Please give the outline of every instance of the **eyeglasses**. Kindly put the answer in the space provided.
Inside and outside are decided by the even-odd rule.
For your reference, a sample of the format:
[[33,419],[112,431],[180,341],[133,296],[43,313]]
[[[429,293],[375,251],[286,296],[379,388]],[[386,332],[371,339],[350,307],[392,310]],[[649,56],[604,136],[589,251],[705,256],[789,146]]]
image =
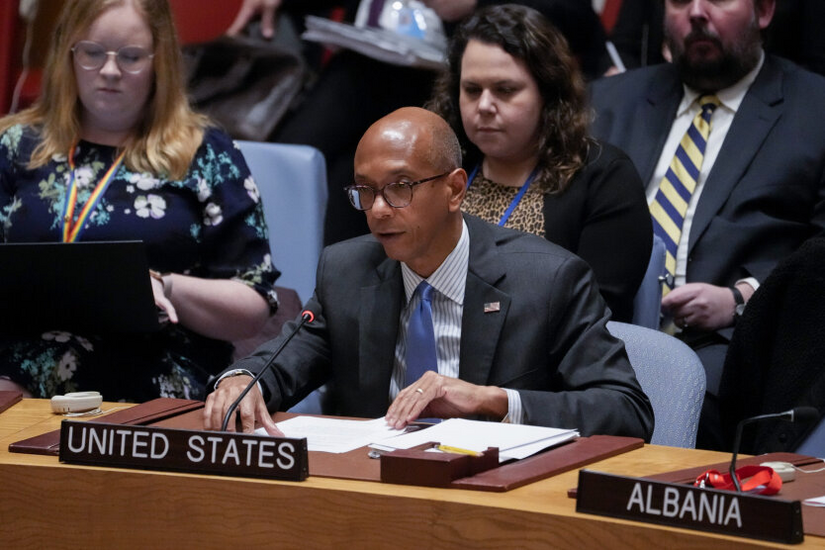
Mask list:
[[101,45],[95,42],[87,41],[78,41],[71,50],[77,62],[84,70],[97,70],[104,66],[110,56],[114,56],[118,66],[122,71],[132,74],[138,74],[147,68],[151,63],[154,54],[139,46],[124,46],[115,51],[108,51]]
[[353,207],[361,211],[365,211],[371,209],[374,204],[376,194],[380,194],[385,202],[390,206],[394,208],[403,208],[407,206],[411,203],[413,196],[413,187],[442,177],[452,173],[448,171],[444,173],[415,181],[411,182],[402,181],[389,183],[380,189],[376,189],[370,186],[364,185],[354,185],[344,188]]

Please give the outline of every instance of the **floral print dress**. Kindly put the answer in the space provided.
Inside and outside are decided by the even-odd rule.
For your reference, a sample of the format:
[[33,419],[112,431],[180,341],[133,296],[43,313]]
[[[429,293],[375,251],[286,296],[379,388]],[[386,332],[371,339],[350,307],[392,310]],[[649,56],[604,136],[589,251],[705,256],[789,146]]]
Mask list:
[[[143,240],[151,269],[208,278],[233,279],[249,285],[277,307],[273,284],[279,273],[272,265],[264,215],[258,190],[239,149],[224,132],[209,128],[185,177],[180,180],[171,180],[151,174],[134,172],[122,163],[86,222],[78,241]],[[232,350],[230,343],[204,337],[182,326],[169,324],[155,334],[75,334],[56,329],[23,337],[0,334],[0,375],[23,385],[38,398],[80,390],[99,390],[106,400],[143,401],[160,396],[202,399],[209,380],[229,364]],[[63,226],[62,219],[71,173],[67,155],[57,155],[47,164],[30,171],[27,164],[39,140],[36,129],[17,125],[0,134],[0,242],[61,242]],[[85,204],[98,182],[116,159],[116,148],[80,141],[74,149],[75,175],[78,192],[76,212]],[[0,305],[0,315],[9,316],[16,314]]]

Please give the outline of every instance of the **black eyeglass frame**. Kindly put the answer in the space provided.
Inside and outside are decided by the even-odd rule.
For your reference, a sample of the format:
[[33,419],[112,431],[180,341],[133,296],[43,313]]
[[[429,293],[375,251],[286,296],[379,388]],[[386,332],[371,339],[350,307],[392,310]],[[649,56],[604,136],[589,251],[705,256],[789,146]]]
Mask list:
[[[448,171],[448,172],[410,182],[401,181],[389,183],[379,189],[366,185],[353,185],[349,186],[344,189],[349,199],[351,204],[356,210],[363,211],[369,210],[373,207],[377,194],[380,194],[383,200],[390,206],[394,208],[403,208],[410,205],[414,195],[413,191],[415,186],[449,175],[453,170]],[[410,187],[410,196],[408,201],[404,204],[398,205],[389,200],[384,190],[391,187],[399,188]],[[360,190],[369,190],[372,194],[372,198],[370,202],[370,206],[366,208],[359,208],[356,204],[353,194],[353,192],[360,194]]]

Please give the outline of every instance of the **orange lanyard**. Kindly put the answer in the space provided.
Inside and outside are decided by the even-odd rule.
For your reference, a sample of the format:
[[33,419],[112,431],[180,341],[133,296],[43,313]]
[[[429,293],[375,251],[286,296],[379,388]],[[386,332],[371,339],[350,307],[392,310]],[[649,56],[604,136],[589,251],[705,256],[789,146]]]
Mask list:
[[71,174],[66,196],[63,213],[63,226],[62,239],[64,243],[75,242],[82,231],[89,216],[107,189],[124,158],[125,150],[120,154],[98,183],[78,215],[77,220],[74,220],[74,213],[77,201],[78,190],[74,152],[77,145],[77,140],[72,145],[68,157],[68,162]]

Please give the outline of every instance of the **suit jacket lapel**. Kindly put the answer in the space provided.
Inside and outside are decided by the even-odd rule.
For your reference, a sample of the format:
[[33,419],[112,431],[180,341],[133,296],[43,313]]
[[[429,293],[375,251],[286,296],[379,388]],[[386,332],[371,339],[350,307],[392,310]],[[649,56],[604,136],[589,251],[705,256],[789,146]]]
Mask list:
[[[487,384],[501,332],[510,306],[510,296],[494,287],[505,274],[504,263],[498,256],[495,239],[486,223],[470,216],[465,216],[470,236],[470,250],[468,272],[462,319],[462,337],[460,351],[459,377],[468,382],[480,385]],[[485,312],[485,309],[498,310]]]
[[653,79],[645,95],[646,101],[642,102],[636,120],[633,124],[634,131],[630,132],[630,139],[627,144],[627,153],[634,162],[645,186],[650,182],[668,136],[677,109],[683,94],[683,88],[673,67],[668,65],[661,68],[664,74],[656,73],[662,77]]
[[736,114],[714,165],[705,183],[692,223],[689,244],[689,252],[691,251],[714,217],[721,209],[729,197],[735,185],[739,182],[782,112],[782,74],[780,69],[767,57],[763,68],[746,94]]
[[377,282],[361,287],[359,291],[360,308],[359,319],[359,379],[361,390],[367,392],[374,391],[383,392],[382,397],[387,397],[394,361],[394,354],[398,333],[398,322],[403,299],[403,285],[399,263],[393,260],[387,259],[376,268]]

